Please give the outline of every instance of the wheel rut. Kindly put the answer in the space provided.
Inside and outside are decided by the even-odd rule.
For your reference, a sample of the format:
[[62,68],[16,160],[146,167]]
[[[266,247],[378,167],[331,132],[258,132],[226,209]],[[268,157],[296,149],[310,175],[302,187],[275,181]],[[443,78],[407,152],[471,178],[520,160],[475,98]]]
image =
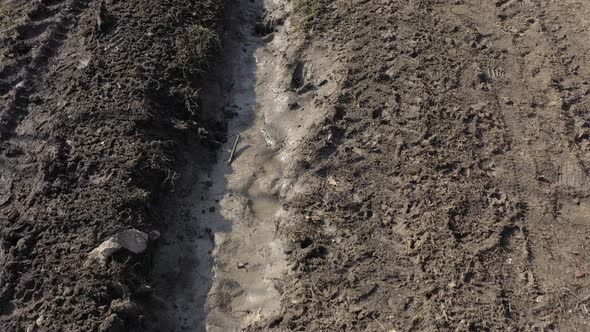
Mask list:
[[0,70],[0,96],[5,98],[1,101],[2,109],[0,113],[0,139],[5,140],[13,134],[20,121],[28,114],[28,106],[30,102],[30,97],[38,90],[51,59],[57,55],[61,46],[68,37],[70,29],[74,26],[86,7],[88,1],[76,0],[72,0],[65,2],[40,2],[27,15],[26,21],[13,27],[7,34],[9,39],[5,43],[9,45],[2,55],[2,59],[10,59]]
[[[311,76],[301,74],[305,64],[300,62],[303,50],[303,38],[288,18],[289,1],[241,1],[230,11],[227,24],[229,28],[224,54],[208,80],[209,84],[203,91],[203,109],[220,110],[229,118],[227,140],[217,155],[217,163],[210,167],[186,171],[199,179],[187,195],[181,198],[181,204],[186,211],[165,236],[170,243],[157,253],[153,287],[168,290],[162,297],[172,305],[160,314],[164,328],[186,330],[235,331],[271,319],[278,314],[281,302],[279,290],[287,268],[284,245],[278,238],[276,231],[281,220],[289,216],[283,205],[296,184],[295,158],[297,147],[306,131],[322,113],[314,113],[314,107],[308,107],[308,111],[293,111],[293,105],[304,106],[308,97],[292,86],[293,77],[298,75],[300,80],[308,80]],[[230,163],[233,145],[237,145]]]
[[[165,329],[223,331],[236,331],[255,326],[270,326],[280,315],[287,274],[290,270],[286,255],[288,245],[279,234],[282,224],[297,218],[287,207],[288,203],[303,192],[298,178],[303,157],[299,152],[304,144],[306,135],[329,115],[327,106],[342,78],[341,63],[330,43],[308,42],[293,13],[290,1],[243,1],[230,11],[227,24],[229,28],[224,54],[208,79],[209,84],[203,91],[203,109],[220,110],[228,121],[227,140],[217,155],[215,165],[198,169],[188,168],[181,177],[197,177],[197,181],[186,193],[179,196],[180,214],[165,237],[169,245],[161,248],[155,259],[154,287],[168,291],[159,295],[170,305],[160,313]],[[196,156],[187,150],[188,160]]]

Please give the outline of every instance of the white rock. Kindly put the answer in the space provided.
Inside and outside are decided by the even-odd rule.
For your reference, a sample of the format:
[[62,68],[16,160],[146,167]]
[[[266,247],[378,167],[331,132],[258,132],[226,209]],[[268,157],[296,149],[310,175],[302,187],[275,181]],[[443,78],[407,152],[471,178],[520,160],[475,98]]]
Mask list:
[[109,257],[116,252],[123,248],[137,254],[143,253],[147,248],[148,234],[135,229],[131,229],[120,232],[116,235],[111,237],[105,241],[99,246],[90,252],[88,257],[87,264],[96,260],[105,266]]

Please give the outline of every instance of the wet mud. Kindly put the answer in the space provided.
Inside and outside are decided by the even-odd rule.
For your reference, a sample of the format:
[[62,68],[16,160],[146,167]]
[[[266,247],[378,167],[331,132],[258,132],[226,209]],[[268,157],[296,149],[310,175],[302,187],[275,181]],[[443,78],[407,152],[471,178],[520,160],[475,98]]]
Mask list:
[[[412,1],[286,0],[220,1],[0,0],[0,330],[5,331],[461,331],[587,331],[589,312],[589,140],[589,4],[579,0]],[[145,235],[146,252],[119,250],[100,264],[88,260],[90,251],[121,233]]]
[[[278,315],[281,303],[280,287],[288,270],[284,246],[277,232],[283,222],[292,218],[283,207],[293,193],[299,171],[295,156],[306,133],[324,112],[318,107],[306,104],[315,98],[315,94],[333,93],[335,75],[334,63],[324,67],[320,76],[306,58],[309,53],[314,56],[327,51],[304,45],[305,38],[289,17],[291,7],[288,1],[253,1],[240,3],[228,13],[228,34],[223,57],[207,79],[209,84],[203,91],[203,108],[223,110],[228,119],[227,142],[222,146],[213,165],[197,170],[188,168],[187,172],[198,172],[198,180],[186,195],[178,197],[186,217],[177,219],[164,237],[169,242],[155,257],[154,286],[165,291],[173,286],[174,292],[163,291],[161,296],[173,305],[159,314],[169,329],[223,331],[238,331]],[[303,91],[313,86],[314,97]]]

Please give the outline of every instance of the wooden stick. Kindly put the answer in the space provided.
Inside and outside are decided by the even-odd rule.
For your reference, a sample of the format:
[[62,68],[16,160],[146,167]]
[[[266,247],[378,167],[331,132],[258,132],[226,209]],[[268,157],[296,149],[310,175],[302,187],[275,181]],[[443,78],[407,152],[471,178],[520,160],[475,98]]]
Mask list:
[[237,134],[236,139],[233,146],[228,162],[230,164],[232,163],[236,150],[238,143],[240,139],[240,134]]

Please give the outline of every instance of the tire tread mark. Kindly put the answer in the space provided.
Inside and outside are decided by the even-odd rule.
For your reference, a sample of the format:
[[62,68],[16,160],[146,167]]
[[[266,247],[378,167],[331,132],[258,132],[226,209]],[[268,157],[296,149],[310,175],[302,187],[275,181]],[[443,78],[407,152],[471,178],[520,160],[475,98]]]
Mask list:
[[[52,14],[36,22],[29,21],[20,26],[14,28],[22,38],[13,44],[10,53],[18,59],[0,69],[0,97],[4,96],[5,100],[4,105],[0,111],[0,140],[6,140],[11,136],[18,125],[28,113],[29,98],[36,90],[36,82],[40,81],[45,73],[49,59],[55,56],[61,46],[69,36],[69,32],[83,12],[83,8],[87,0],[70,0],[62,5],[63,1],[47,0],[39,4],[33,11],[38,11],[46,5],[61,5],[61,11],[43,11]],[[30,41],[40,36],[36,42]]]

